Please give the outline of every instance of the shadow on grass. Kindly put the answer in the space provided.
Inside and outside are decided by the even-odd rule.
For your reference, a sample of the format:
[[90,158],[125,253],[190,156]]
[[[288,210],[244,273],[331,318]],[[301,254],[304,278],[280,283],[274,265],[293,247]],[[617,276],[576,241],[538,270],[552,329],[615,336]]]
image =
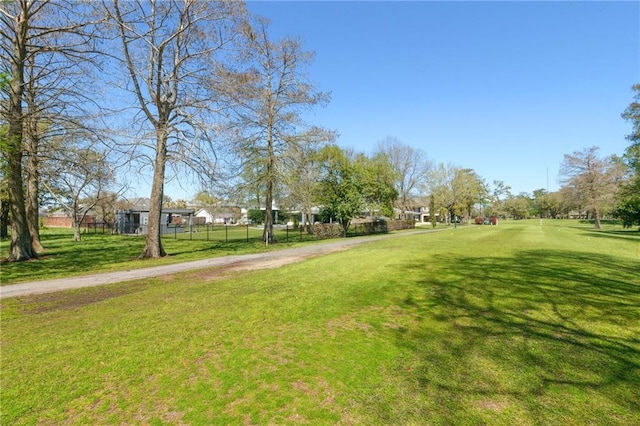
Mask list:
[[61,239],[55,235],[47,235],[44,241],[45,251],[39,254],[39,258],[25,262],[8,262],[2,265],[2,277],[3,285],[27,281],[86,274],[124,268],[121,263],[127,263],[127,267],[139,268],[174,262],[180,259],[186,261],[205,258],[210,251],[212,256],[241,253],[255,249],[256,244],[240,244],[236,242],[174,240],[163,240],[163,244],[168,254],[168,259],[139,259],[145,243],[145,238],[136,236],[106,235],[83,235],[82,241],[74,243],[69,236],[63,234]]
[[524,423],[563,424],[605,421],[622,424],[640,420],[640,402],[636,396],[640,385],[640,279],[637,264],[606,256],[573,252],[532,250],[521,252],[515,257],[472,257],[445,254],[435,257],[429,268],[416,262],[405,265],[418,277],[404,301],[403,308],[422,320],[416,329],[398,331],[398,345],[409,349],[412,356],[391,375],[404,378],[404,386],[423,396],[406,408],[388,401],[376,401],[383,419],[389,421],[403,417],[401,409],[437,420],[438,408],[446,413],[441,421],[484,422],[493,417],[519,412],[513,420]]
[[622,239],[636,241],[640,242],[640,230],[634,230],[630,229],[622,230],[600,230],[593,229],[589,230],[585,230],[583,235],[587,235],[590,237],[603,238]]

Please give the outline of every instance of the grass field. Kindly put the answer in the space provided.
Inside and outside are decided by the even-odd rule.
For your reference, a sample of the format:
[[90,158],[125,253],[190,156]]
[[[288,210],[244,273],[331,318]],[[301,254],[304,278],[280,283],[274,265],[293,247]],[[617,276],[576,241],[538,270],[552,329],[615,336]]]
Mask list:
[[[90,272],[107,272],[115,270],[134,269],[220,256],[252,253],[294,246],[300,241],[292,234],[288,235],[279,230],[278,237],[283,241],[275,246],[266,246],[261,242],[262,230],[257,228],[219,228],[214,231],[194,233],[193,239],[187,234],[178,234],[178,239],[171,234],[164,236],[162,241],[168,256],[161,259],[138,259],[145,243],[145,236],[116,235],[97,233],[83,233],[81,242],[75,243],[72,239],[72,230],[61,228],[51,228],[42,230],[41,237],[45,249],[38,260],[18,263],[7,263],[2,265],[1,285],[8,285],[28,281],[81,275]],[[2,241],[0,245],[0,258],[6,257],[9,241]]]
[[392,238],[273,270],[231,273],[222,277],[207,271],[60,293],[1,300],[1,424],[354,424],[443,425],[508,424],[527,425],[640,424],[640,233],[612,227],[597,232],[578,222],[526,221],[453,229],[435,233]]
[[[228,227],[199,227],[195,233],[164,234],[162,241],[168,256],[160,259],[137,259],[146,243],[143,235],[113,235],[100,232],[83,233],[81,242],[73,242],[72,230],[63,228],[46,228],[41,230],[41,239],[46,250],[39,254],[39,259],[34,261],[2,264],[0,285],[7,285],[30,281],[76,276],[94,272],[108,272],[116,270],[135,269],[213,257],[269,251],[316,242],[318,237],[290,229],[275,228],[276,245],[266,246],[262,241],[262,229],[258,227]],[[2,240],[0,244],[0,259],[6,258],[9,245],[9,240]],[[363,235],[363,229],[352,225],[349,236]]]

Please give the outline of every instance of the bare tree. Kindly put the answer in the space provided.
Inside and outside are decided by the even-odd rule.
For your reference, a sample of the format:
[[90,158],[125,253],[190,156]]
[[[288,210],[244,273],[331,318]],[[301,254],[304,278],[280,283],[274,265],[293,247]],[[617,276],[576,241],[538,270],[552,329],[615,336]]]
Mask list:
[[594,146],[580,151],[575,151],[571,155],[565,154],[560,170],[563,185],[574,189],[585,208],[593,211],[595,221],[593,226],[597,229],[601,229],[601,216],[604,210],[613,206],[614,198],[624,173],[621,163],[612,156],[601,158],[598,155],[599,148]]
[[[55,66],[50,63],[51,56],[44,60],[47,54],[38,52],[27,60],[24,100],[25,104],[23,146],[24,155],[25,207],[27,215],[27,222],[31,236],[33,247],[38,251],[43,249],[39,235],[39,211],[41,196],[42,162],[47,161],[50,166],[52,157],[64,163],[68,158],[52,155],[66,149],[60,142],[63,134],[65,139],[72,140],[74,133],[92,133],[101,131],[92,123],[96,108],[91,98],[90,70],[81,64],[65,61],[66,65],[55,71],[47,68]],[[85,61],[91,62],[88,56]]]
[[405,218],[412,217],[413,213],[409,212],[413,207],[413,199],[423,194],[424,190],[427,186],[430,171],[433,169],[433,163],[428,158],[425,152],[421,150],[402,143],[399,139],[392,137],[388,137],[378,144],[377,151],[385,155],[395,171],[396,175],[396,182],[395,184],[398,195],[395,207],[400,210]]
[[294,146],[289,152],[291,166],[287,168],[288,172],[283,177],[283,183],[285,187],[286,195],[285,199],[288,206],[293,209],[298,208],[301,214],[301,225],[308,231],[310,230],[312,209],[318,204],[316,199],[317,189],[321,175],[321,165],[318,158],[318,153],[319,147],[317,143]]
[[210,109],[215,97],[205,81],[213,70],[217,54],[238,34],[234,27],[244,14],[243,4],[238,2],[196,0],[142,1],[115,1],[103,3],[117,32],[121,51],[119,58],[127,76],[125,85],[136,100],[138,113],[131,118],[138,127],[136,147],[143,151],[143,158],[148,158],[153,171],[148,228],[145,246],[140,258],[160,257],[167,255],[161,243],[161,214],[167,165],[177,166],[181,161],[206,176],[215,172]]
[[[79,79],[68,79],[69,74],[75,71],[75,77],[87,74],[77,71],[93,54],[94,33],[96,21],[89,19],[92,8],[80,2],[65,0],[18,0],[2,2],[0,6],[0,55],[4,63],[8,64],[9,79],[6,102],[2,102],[2,114],[8,125],[8,131],[2,149],[7,161],[5,171],[11,208],[12,240],[8,259],[15,261],[36,257],[38,250],[42,248],[39,240],[38,217],[38,174],[39,146],[44,137],[41,133],[43,120],[48,122],[46,128],[52,128],[56,117],[69,118],[62,113],[81,98],[84,103],[87,99]],[[71,92],[82,95],[73,102]],[[65,90],[73,87],[73,91]]]
[[23,118],[24,71],[31,35],[30,26],[34,16],[41,8],[26,0],[18,2],[3,2],[0,6],[1,19],[2,57],[4,63],[9,64],[10,70],[10,80],[8,86],[8,102],[2,102],[3,117],[8,124],[6,133],[2,145],[2,152],[6,161],[5,168],[5,176],[10,207],[11,223],[11,244],[8,257],[9,261],[19,261],[37,257],[37,253],[33,246],[27,220],[24,190],[22,182],[23,132]]
[[49,171],[49,178],[56,182],[47,179],[43,180],[43,184],[60,207],[71,216],[74,233],[74,241],[79,242],[81,238],[80,227],[88,213],[97,205],[103,201],[113,198],[113,192],[110,191],[115,183],[114,170],[109,163],[109,150],[100,150],[99,145],[90,141],[72,146],[66,141],[64,150],[58,151],[58,156],[64,156],[64,158],[50,159],[52,167]]
[[315,92],[312,84],[307,80],[305,68],[313,58],[313,54],[302,50],[299,41],[291,39],[274,42],[270,40],[267,32],[268,24],[265,19],[258,19],[254,28],[247,25],[244,30],[248,40],[244,56],[248,69],[240,70],[220,66],[217,73],[218,79],[214,85],[221,96],[221,100],[226,109],[230,122],[230,134],[234,135],[234,150],[240,162],[238,169],[252,171],[257,181],[245,183],[254,188],[264,187],[265,221],[263,235],[264,242],[274,242],[272,210],[274,197],[290,159],[289,152],[296,151],[298,145],[316,141],[333,140],[333,133],[307,125],[301,120],[300,111],[328,102],[328,93]]

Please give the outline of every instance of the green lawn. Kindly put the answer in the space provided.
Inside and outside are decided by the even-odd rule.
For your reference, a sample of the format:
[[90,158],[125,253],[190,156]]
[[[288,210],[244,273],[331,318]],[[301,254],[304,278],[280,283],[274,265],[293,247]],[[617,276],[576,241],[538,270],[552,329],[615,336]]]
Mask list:
[[345,251],[272,270],[236,273],[221,277],[206,271],[68,292],[1,300],[1,424],[359,424],[375,425],[386,424],[508,424],[527,425],[640,424],[640,233],[613,226],[598,232],[578,222],[550,221],[503,222],[498,226],[475,226],[373,242]]
[[[61,228],[51,228],[42,230],[41,237],[45,250],[37,261],[2,264],[0,284],[5,285],[37,280],[66,277],[86,274],[90,272],[106,272],[115,270],[134,269],[213,257],[258,252],[293,246],[300,243],[299,235],[292,232],[279,231],[278,237],[281,242],[276,246],[267,247],[261,242],[262,230],[257,228],[241,228],[229,227],[212,229],[207,233],[205,229],[192,234],[168,234],[163,237],[163,245],[168,254],[166,258],[138,260],[145,243],[145,236],[115,235],[96,233],[83,233],[81,242],[75,243],[72,238],[72,230]],[[6,257],[9,241],[0,241],[0,258]]]
[[[138,259],[145,243],[145,236],[133,235],[116,235],[89,232],[82,234],[82,240],[77,243],[73,241],[72,230],[63,228],[50,228],[41,230],[41,239],[45,248],[37,260],[26,262],[6,263],[1,266],[0,285],[9,285],[23,282],[82,275],[91,272],[107,272],[116,270],[135,269],[221,256],[261,252],[317,242],[317,237],[291,229],[276,228],[275,235],[278,243],[267,247],[262,241],[262,229],[258,227],[212,227],[208,229],[204,226],[191,233],[170,233],[163,236],[163,245],[169,256],[159,259]],[[9,247],[9,240],[0,241],[0,259],[5,258]],[[352,226],[349,236],[362,235],[363,229]]]

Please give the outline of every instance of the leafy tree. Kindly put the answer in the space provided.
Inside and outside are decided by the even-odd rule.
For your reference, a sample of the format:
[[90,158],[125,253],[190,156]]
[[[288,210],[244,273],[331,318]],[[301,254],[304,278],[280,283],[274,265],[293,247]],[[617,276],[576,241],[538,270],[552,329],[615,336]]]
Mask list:
[[561,213],[562,207],[562,199],[559,192],[548,193],[546,189],[539,189],[534,191],[533,192],[533,213],[537,215],[541,218],[548,217],[556,218]]
[[563,217],[568,217],[571,211],[579,211],[579,212],[583,210],[583,202],[579,193],[577,189],[573,187],[569,186],[562,186],[558,192],[560,200],[560,211]]
[[598,158],[599,147],[592,147],[579,151],[575,151],[572,155],[565,154],[560,172],[563,177],[563,185],[573,188],[578,195],[584,207],[592,211],[595,219],[594,225],[595,229],[601,229],[601,216],[603,212],[613,208],[616,193],[623,175],[623,170],[619,162],[613,156]]
[[393,204],[397,196],[394,184],[394,178],[393,169],[384,156],[380,155],[370,158],[362,154],[355,154],[341,149],[334,144],[323,148],[318,154],[321,164],[321,177],[318,187],[317,199],[322,206],[321,216],[326,220],[337,221],[342,227],[345,237],[353,218],[367,212],[372,215],[377,212],[387,215],[391,215],[393,211]]
[[138,126],[136,146],[145,153],[153,172],[147,236],[141,258],[161,257],[167,255],[161,243],[161,214],[164,191],[165,174],[168,164],[177,167],[182,164],[204,176],[211,176],[216,170],[213,152],[213,107],[215,96],[208,83],[219,55],[238,35],[237,24],[244,16],[244,5],[238,2],[198,0],[180,2],[168,1],[114,0],[103,4],[119,40],[120,53],[116,54],[126,74],[126,87],[137,102],[136,108],[139,113],[133,116],[131,125]]
[[435,169],[431,171],[429,179],[430,190],[436,206],[440,209],[444,209],[445,213],[445,219],[447,224],[451,223],[452,216],[456,213],[455,209],[458,201],[455,191],[453,183],[456,171],[456,167],[450,164],[446,165],[444,163],[440,163]]
[[431,192],[435,199],[436,207],[445,209],[447,225],[451,223],[452,215],[460,216],[466,214],[469,218],[471,215],[471,210],[473,205],[482,201],[486,193],[486,189],[483,182],[473,170],[456,167],[450,164],[446,165],[441,163],[430,173],[430,182]]
[[322,175],[318,189],[318,200],[322,206],[321,215],[325,219],[336,220],[341,226],[345,237],[353,218],[362,213],[365,207],[362,192],[362,183],[359,179],[356,168],[348,154],[335,145],[331,145],[322,149],[319,154],[322,165]]
[[632,125],[632,132],[626,137],[632,144],[626,149],[623,160],[628,172],[628,179],[621,185],[617,203],[616,213],[623,221],[623,226],[628,227],[635,225],[640,225],[640,84],[635,84],[632,88],[635,92],[634,99],[623,113],[622,116],[625,120],[630,121]]
[[505,200],[505,209],[508,215],[510,215],[514,219],[525,219],[529,217],[531,206],[531,199],[526,193],[522,193],[516,196],[513,196]]
[[250,187],[264,190],[265,215],[263,237],[266,242],[274,242],[273,223],[273,206],[276,193],[280,190],[288,170],[291,166],[291,154],[299,152],[301,145],[315,141],[333,140],[333,134],[304,123],[301,117],[301,112],[315,106],[325,104],[330,99],[327,93],[317,92],[307,78],[306,70],[313,58],[313,54],[303,50],[298,40],[286,39],[275,42],[268,37],[268,21],[259,17],[253,26],[246,25],[243,30],[248,43],[242,53],[244,69],[234,69],[229,66],[219,66],[216,74],[218,78],[214,85],[229,120],[229,133],[232,137],[233,149],[241,163],[236,169],[247,170],[255,180],[246,182]]
[[632,145],[636,145],[640,144],[640,84],[634,84],[631,89],[635,92],[634,99],[621,115],[626,120],[631,122],[632,126],[632,131],[628,136],[627,134],[627,139],[631,141]]
[[507,185],[502,181],[494,180],[493,183],[493,189],[489,191],[491,193],[488,195],[489,199],[490,205],[487,212],[490,216],[499,217],[506,217],[507,213],[505,209],[505,200],[509,199],[512,195],[510,191],[511,191],[511,187]]
[[383,216],[390,217],[394,215],[393,208],[398,196],[398,193],[395,186],[396,182],[396,172],[392,164],[388,161],[388,157],[381,153],[379,153],[370,158],[363,154],[357,155],[354,161],[354,165],[356,169],[356,175],[360,181],[365,210],[372,216],[377,212]]
[[488,192],[482,179],[478,176],[476,172],[471,169],[461,169],[456,172],[454,183],[454,187],[459,195],[459,203],[463,209],[468,221],[470,221],[473,214],[472,210],[474,206],[483,202]]
[[263,211],[256,209],[250,209],[248,210],[247,211],[247,218],[250,222],[251,223],[259,224],[263,224],[265,219],[265,216]]

